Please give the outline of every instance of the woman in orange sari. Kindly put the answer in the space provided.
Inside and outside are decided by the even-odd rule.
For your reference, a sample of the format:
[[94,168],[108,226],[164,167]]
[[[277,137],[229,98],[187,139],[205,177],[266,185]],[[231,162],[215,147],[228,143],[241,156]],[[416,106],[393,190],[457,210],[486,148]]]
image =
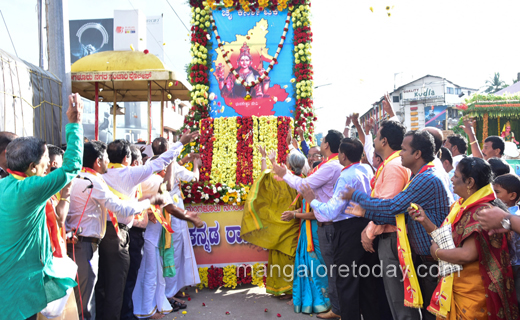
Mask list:
[[[496,198],[491,184],[493,177],[490,165],[482,159],[469,157],[461,160],[456,169],[452,179],[454,192],[460,196],[460,200],[454,203],[450,212],[442,226],[451,224],[452,236],[455,245],[455,249],[441,249],[438,244],[432,241],[431,251],[432,257],[454,264],[462,265],[463,269],[441,278],[436,290],[433,295],[428,310],[441,318],[454,319],[518,319],[519,315],[512,270],[508,250],[507,238],[505,234],[495,234],[490,236],[482,228],[476,217],[479,211],[494,206],[506,207]],[[413,204],[408,210],[410,217],[421,223],[428,233],[435,231],[436,227],[427,217],[421,207]]]

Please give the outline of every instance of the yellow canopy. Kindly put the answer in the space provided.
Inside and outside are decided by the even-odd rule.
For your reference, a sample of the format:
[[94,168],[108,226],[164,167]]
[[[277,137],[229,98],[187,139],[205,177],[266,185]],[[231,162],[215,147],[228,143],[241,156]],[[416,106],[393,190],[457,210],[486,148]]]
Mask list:
[[117,91],[116,102],[135,102],[148,100],[148,82],[151,81],[151,101],[162,101],[163,97],[162,90],[166,91],[163,98],[167,100],[167,95],[171,93],[171,99],[190,100],[191,85],[179,77],[172,71],[166,69],[160,59],[151,53],[146,54],[139,51],[106,51],[90,55],[80,59],[73,64],[71,68],[72,92],[77,92],[89,100],[95,100],[95,82],[98,82],[98,88],[103,90],[99,95],[103,97],[103,101],[114,102],[114,90]]

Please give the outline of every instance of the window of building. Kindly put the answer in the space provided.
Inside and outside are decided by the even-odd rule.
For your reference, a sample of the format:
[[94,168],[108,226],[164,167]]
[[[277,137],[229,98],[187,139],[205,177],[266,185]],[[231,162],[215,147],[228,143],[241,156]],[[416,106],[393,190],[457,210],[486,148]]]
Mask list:
[[461,94],[462,90],[459,88],[455,88],[455,90],[454,88],[455,94],[459,95],[457,94]]
[[400,101],[400,100],[399,96],[393,96],[393,101],[392,102],[396,103]]
[[446,93],[449,94],[454,94],[454,88],[450,87],[445,88],[447,89]]

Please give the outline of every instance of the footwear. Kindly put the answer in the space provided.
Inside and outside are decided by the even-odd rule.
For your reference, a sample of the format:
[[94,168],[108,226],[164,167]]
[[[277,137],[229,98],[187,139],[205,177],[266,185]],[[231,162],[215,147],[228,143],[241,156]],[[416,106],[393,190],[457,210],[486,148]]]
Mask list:
[[180,310],[180,306],[177,304],[180,304],[176,301],[172,299],[168,299],[168,301],[173,309],[172,312],[176,312]]
[[172,299],[168,301],[171,303],[169,304],[173,307],[171,308],[186,309],[187,307],[187,305],[183,303],[181,303],[173,299]]
[[336,314],[331,310],[329,310],[329,311],[325,313],[321,313],[317,315],[317,318],[322,319],[340,319],[340,316]]

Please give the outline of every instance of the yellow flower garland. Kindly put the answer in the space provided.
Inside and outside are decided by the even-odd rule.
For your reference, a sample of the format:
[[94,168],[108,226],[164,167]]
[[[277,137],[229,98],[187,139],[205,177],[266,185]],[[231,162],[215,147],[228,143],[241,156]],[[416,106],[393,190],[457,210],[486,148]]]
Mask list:
[[198,289],[203,289],[204,287],[208,287],[208,267],[204,267],[206,268],[198,268],[199,275],[201,282],[202,283],[197,284]]
[[223,276],[224,287],[232,288],[235,289],[237,285],[236,265],[229,265],[223,268],[223,270],[224,278]]
[[278,161],[278,156],[277,152],[278,150],[277,127],[277,117],[273,116],[263,116],[258,118],[253,116],[254,135],[253,158],[253,180],[257,179],[261,172],[261,161],[262,155],[258,152],[257,147],[258,145],[265,146],[267,157],[271,151],[275,151]]
[[252,272],[252,281],[251,283],[258,286],[262,288],[264,287],[263,277],[265,273],[265,265],[260,263],[256,263],[253,265]]
[[231,187],[235,187],[236,175],[236,167],[237,157],[236,153],[237,139],[237,126],[236,117],[222,118],[224,117],[214,119],[214,139],[213,154],[211,174],[211,184],[221,183],[226,184]]

